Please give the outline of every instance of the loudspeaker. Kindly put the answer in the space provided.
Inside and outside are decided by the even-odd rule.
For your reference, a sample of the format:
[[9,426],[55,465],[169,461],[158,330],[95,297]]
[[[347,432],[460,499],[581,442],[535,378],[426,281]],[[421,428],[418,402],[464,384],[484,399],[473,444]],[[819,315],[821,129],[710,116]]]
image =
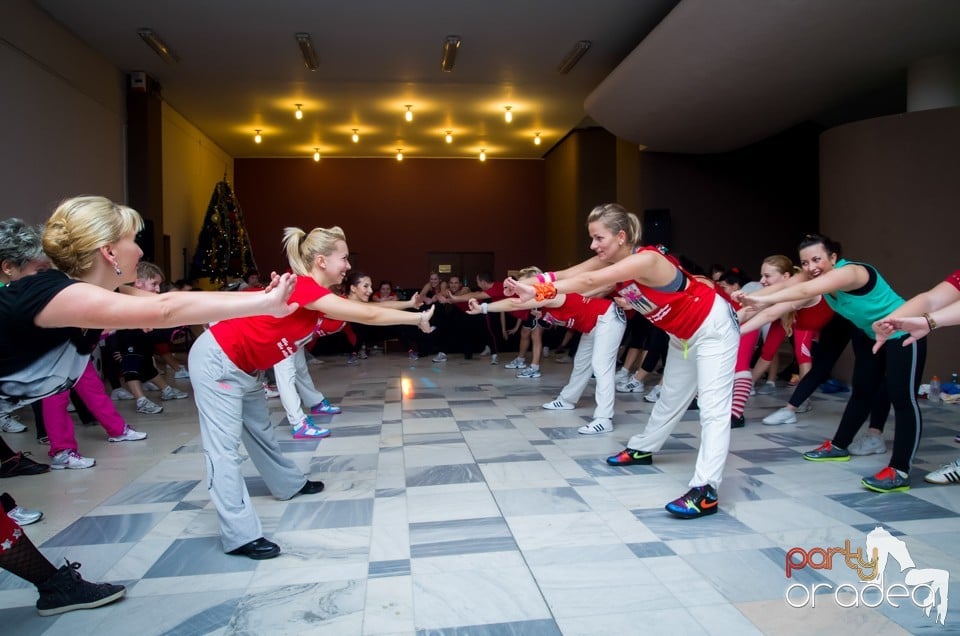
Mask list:
[[641,243],[644,245],[653,245],[662,244],[672,249],[672,223],[669,209],[648,209],[644,211],[642,226],[642,238]]

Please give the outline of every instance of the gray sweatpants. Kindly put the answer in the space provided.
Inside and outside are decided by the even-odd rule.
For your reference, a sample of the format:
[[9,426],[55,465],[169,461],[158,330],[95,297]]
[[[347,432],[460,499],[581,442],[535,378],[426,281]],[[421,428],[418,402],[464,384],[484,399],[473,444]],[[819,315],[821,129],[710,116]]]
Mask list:
[[260,521],[252,505],[241,470],[243,459],[240,450],[241,439],[249,456],[271,493],[281,501],[294,496],[307,483],[303,473],[293,462],[284,456],[278,444],[270,421],[261,378],[241,371],[226,355],[210,332],[206,331],[194,342],[189,355],[189,366],[199,418],[206,465],[209,493],[218,513],[223,547],[226,553],[263,536]]

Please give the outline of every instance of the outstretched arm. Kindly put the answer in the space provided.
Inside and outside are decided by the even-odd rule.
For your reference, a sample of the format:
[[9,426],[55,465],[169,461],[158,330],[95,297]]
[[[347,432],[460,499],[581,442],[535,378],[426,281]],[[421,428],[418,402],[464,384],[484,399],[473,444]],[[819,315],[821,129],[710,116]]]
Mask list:
[[907,331],[910,335],[902,345],[907,346],[928,334],[934,326],[950,326],[960,324],[960,289],[947,282],[942,282],[933,288],[912,298],[888,316],[875,322],[873,326],[876,337],[874,351],[878,351],[885,341],[895,332],[899,330]]
[[769,288],[743,296],[742,300],[744,304],[756,307],[765,307],[777,303],[804,300],[838,291],[848,291],[856,289],[866,284],[870,278],[865,266],[854,264],[848,264],[829,271],[819,276],[797,284],[786,286],[770,293]]
[[427,334],[435,329],[428,323],[433,314],[435,307],[431,306],[428,310],[421,312],[409,312],[382,306],[382,304],[360,303],[348,300],[333,294],[328,294],[307,305],[307,308],[318,311],[333,319],[372,325],[416,325]]

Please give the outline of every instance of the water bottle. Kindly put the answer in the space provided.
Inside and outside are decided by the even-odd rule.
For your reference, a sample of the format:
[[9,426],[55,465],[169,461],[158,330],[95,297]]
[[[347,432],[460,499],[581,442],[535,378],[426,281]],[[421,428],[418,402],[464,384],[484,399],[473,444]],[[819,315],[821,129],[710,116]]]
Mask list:
[[927,396],[928,401],[932,403],[939,404],[941,400],[941,387],[938,376],[934,375],[930,381]]

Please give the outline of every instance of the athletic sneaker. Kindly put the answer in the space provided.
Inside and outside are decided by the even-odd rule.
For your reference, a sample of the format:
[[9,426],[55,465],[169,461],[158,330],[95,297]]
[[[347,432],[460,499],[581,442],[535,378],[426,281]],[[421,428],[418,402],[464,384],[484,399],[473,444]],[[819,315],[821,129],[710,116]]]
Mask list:
[[822,445],[815,449],[804,453],[803,457],[808,460],[813,461],[850,461],[850,453],[846,450],[834,446],[831,440],[827,440]]
[[498,354],[492,354],[491,357],[491,365],[497,365],[498,363]]
[[787,407],[783,407],[762,420],[762,424],[769,425],[796,424],[798,420],[795,412]]
[[14,415],[4,415],[0,417],[0,430],[9,433],[19,433],[24,431],[28,428]]
[[185,399],[190,396],[186,393],[172,386],[168,385],[161,391],[161,399],[166,401],[169,400],[176,400]]
[[189,379],[190,377],[188,370],[184,366],[180,366],[173,374],[174,379]]
[[626,448],[616,455],[606,458],[606,464],[614,466],[641,465],[648,465],[652,464],[652,453],[645,451],[635,450]]
[[796,408],[796,413],[801,414],[806,413],[811,411],[813,407],[809,399],[804,401],[801,405]]
[[491,355],[491,351],[489,345],[485,345],[484,349],[478,354],[482,357],[490,356]]
[[629,371],[626,367],[622,367],[615,373],[615,383],[620,384],[626,383],[631,376]]
[[0,478],[5,478],[23,475],[34,475],[48,472],[50,469],[49,465],[36,462],[26,456],[30,454],[29,452],[18,452],[7,459],[0,462]]
[[[358,356],[354,353],[351,353],[348,358],[347,363],[349,365],[353,365],[357,364],[359,360]],[[416,358],[412,358],[410,359],[414,359]]]
[[872,476],[863,478],[860,483],[867,489],[877,492],[902,492],[910,490],[909,481],[909,475],[889,466]]
[[16,505],[6,515],[20,526],[24,526],[32,524],[40,520],[43,516],[43,512],[39,510],[29,509]]
[[745,416],[741,414],[740,416],[735,416],[731,415],[731,423],[730,425],[731,429],[737,428],[741,428],[745,427]]
[[505,369],[522,369],[527,366],[524,359],[520,357],[517,357],[505,365]]
[[776,383],[767,381],[767,383],[761,384],[756,387],[756,394],[761,395],[768,395],[773,394],[776,390]]
[[142,388],[147,391],[159,391],[160,387],[151,381],[146,381],[148,382],[143,383]]
[[516,378],[523,378],[532,379],[541,377],[541,372],[539,366],[531,366],[524,368],[516,374]]
[[308,423],[307,417],[291,431],[293,439],[318,439],[329,436],[330,432],[329,429],[323,428],[316,428]]
[[598,418],[593,420],[590,424],[583,426],[578,429],[578,434],[591,435],[613,431],[613,425],[611,420],[604,418]]
[[659,399],[661,391],[661,385],[656,385],[647,392],[644,396],[644,401],[651,403],[656,403]]
[[148,414],[158,414],[163,411],[163,407],[155,403],[146,397],[137,398],[136,407],[137,413]]
[[572,357],[565,353],[561,354],[557,354],[555,358],[556,363],[564,364],[571,363],[573,359]]
[[448,358],[446,354],[442,352],[438,352],[438,354],[434,357],[432,361],[436,363],[446,362]]
[[615,387],[616,392],[625,393],[642,393],[645,389],[644,383],[632,376],[627,382],[617,383]]
[[111,603],[124,596],[125,590],[124,586],[105,583],[91,583],[83,580],[78,571],[81,564],[66,560],[66,565],[61,567],[47,580],[36,585],[40,595],[36,605],[39,615],[50,616],[80,609],[91,609]]
[[573,410],[576,406],[565,401],[561,398],[557,398],[557,399],[551,402],[545,403],[541,407],[548,410]]
[[716,513],[718,509],[718,495],[715,489],[709,485],[705,485],[692,488],[683,496],[669,503],[664,507],[667,511],[678,517],[688,519],[710,515]]
[[270,399],[273,398],[278,398],[280,394],[276,386],[265,383],[263,386],[266,398]]
[[342,409],[339,407],[331,404],[327,398],[324,398],[321,402],[310,407],[310,413],[317,415],[336,415],[341,413]]
[[113,442],[136,441],[142,440],[147,438],[147,434],[144,432],[137,431],[126,425],[121,435],[108,437],[108,441]]
[[115,401],[134,400],[135,396],[130,392],[126,389],[121,387],[113,390],[110,395],[111,400]]
[[869,434],[865,434],[852,442],[847,450],[851,455],[858,456],[862,456],[876,454],[886,454],[886,449],[885,442],[881,436]]
[[52,458],[50,467],[55,470],[70,469],[86,469],[95,465],[95,459],[83,457],[73,450],[63,450],[58,453]]
[[944,465],[938,469],[927,474],[924,478],[929,483],[939,484],[960,483],[960,459]]
[[954,439],[955,443],[960,443],[960,433],[958,433],[955,437]]
[[541,355],[545,358],[549,357],[550,353],[550,348],[547,346],[543,346]]
[[320,432],[319,437],[328,437],[331,433],[330,429],[323,426],[315,421],[312,416],[307,416],[301,421],[308,426]]

